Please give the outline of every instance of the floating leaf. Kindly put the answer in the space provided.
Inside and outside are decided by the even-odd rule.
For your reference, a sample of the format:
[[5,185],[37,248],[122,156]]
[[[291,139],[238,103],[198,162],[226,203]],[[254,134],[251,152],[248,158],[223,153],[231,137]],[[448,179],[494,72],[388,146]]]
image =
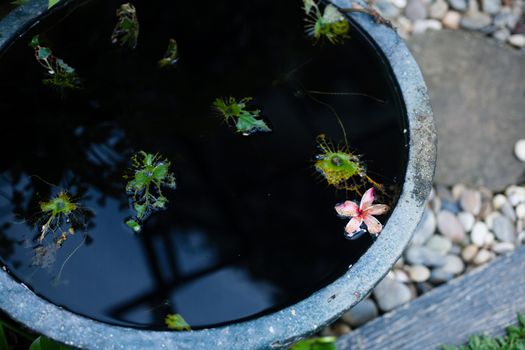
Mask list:
[[120,6],[116,13],[117,14],[118,20],[111,37],[112,44],[117,44],[123,46],[127,45],[129,48],[134,49],[137,45],[138,38],[139,32],[139,24],[137,16],[135,7],[129,3],[125,3]]
[[161,68],[174,65],[178,60],[178,47],[177,43],[174,39],[170,39],[169,42],[167,50],[164,56],[158,63]]
[[184,319],[180,314],[168,314],[165,319],[165,322],[168,328],[173,330],[182,331],[187,331],[192,330],[190,326]]
[[250,102],[253,99],[249,97],[241,99],[238,103],[235,98],[231,97],[227,98],[219,98],[215,99],[213,106],[223,117],[227,121],[233,121],[238,132],[244,135],[249,135],[258,131],[265,132],[272,131],[263,120],[259,119],[260,115],[260,110],[256,110],[250,111],[246,109],[246,104]]

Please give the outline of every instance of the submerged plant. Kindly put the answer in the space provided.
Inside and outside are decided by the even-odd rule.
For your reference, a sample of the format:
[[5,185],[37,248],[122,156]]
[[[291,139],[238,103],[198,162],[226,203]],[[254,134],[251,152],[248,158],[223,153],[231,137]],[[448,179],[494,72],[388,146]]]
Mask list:
[[162,68],[175,65],[179,59],[178,54],[178,47],[177,43],[175,39],[170,39],[169,42],[167,50],[164,56],[158,63],[160,68]]
[[323,177],[329,185],[339,189],[357,193],[361,195],[363,186],[370,184],[382,191],[382,186],[378,183],[372,180],[367,174],[366,167],[358,155],[356,155],[349,151],[347,146],[336,148],[331,142],[327,141],[325,135],[321,134],[317,138],[318,149],[322,152],[316,156],[315,168]]
[[334,5],[330,4],[325,6],[322,12],[316,0],[303,0],[304,4],[304,9],[306,16],[306,31],[309,36],[315,39],[315,43],[322,39],[326,39],[333,44],[339,44],[349,37],[348,33],[350,28],[349,22],[345,17]]
[[337,350],[336,341],[336,337],[330,337],[320,337],[305,339],[300,341],[292,346],[289,350]]
[[112,43],[122,46],[128,45],[127,46],[132,49],[136,48],[139,32],[139,24],[137,16],[135,7],[130,3],[123,3],[116,12],[118,19],[118,21],[113,31],[111,38]]
[[171,161],[156,154],[151,154],[141,151],[132,157],[132,166],[130,170],[131,174],[124,177],[128,180],[126,187],[126,191],[130,197],[132,207],[135,212],[135,217],[131,218],[126,221],[126,225],[136,232],[140,232],[142,223],[149,215],[155,211],[165,209],[168,202],[162,191],[163,188],[176,189],[176,182],[174,174],[170,170]]
[[35,57],[39,64],[46,69],[47,78],[43,80],[43,84],[61,88],[75,89],[80,88],[80,80],[74,68],[65,63],[63,60],[54,56],[50,48],[40,45],[39,36],[37,35],[32,38],[30,46],[35,49]]
[[233,122],[238,132],[246,136],[259,131],[262,132],[267,132],[272,131],[262,119],[259,119],[261,110],[247,110],[246,105],[253,99],[249,97],[244,98],[239,101],[232,97],[228,98],[217,98],[213,103],[213,107],[219,112],[226,122]]
[[173,330],[182,331],[187,331],[191,330],[191,327],[184,319],[180,314],[168,314],[165,318],[165,322],[168,328]]
[[347,238],[358,238],[358,233],[362,231],[361,227],[363,223],[370,234],[377,236],[382,231],[383,227],[381,223],[373,215],[383,215],[389,211],[389,205],[381,204],[372,205],[374,198],[374,188],[372,187],[366,191],[361,200],[359,206],[354,201],[347,201],[334,207],[336,211],[340,216],[347,218],[351,218],[345,228]]

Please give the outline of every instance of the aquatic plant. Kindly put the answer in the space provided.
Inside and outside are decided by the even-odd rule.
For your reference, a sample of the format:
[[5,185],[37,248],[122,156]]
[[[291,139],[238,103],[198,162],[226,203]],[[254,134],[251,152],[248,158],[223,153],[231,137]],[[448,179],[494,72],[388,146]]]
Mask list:
[[32,38],[30,45],[35,51],[35,57],[39,64],[46,69],[47,78],[42,80],[44,84],[53,86],[59,88],[77,89],[80,88],[80,80],[74,68],[65,63],[63,60],[54,56],[50,48],[40,45],[39,35],[37,35]]
[[140,232],[142,223],[149,215],[155,211],[165,209],[168,199],[163,195],[162,188],[176,189],[176,182],[174,174],[170,170],[171,161],[162,157],[158,154],[152,154],[141,151],[132,156],[132,166],[130,170],[130,175],[124,176],[128,181],[126,187],[126,191],[130,197],[132,208],[136,213],[135,217],[131,218],[126,221],[126,225],[136,232]]
[[[54,231],[59,228],[60,228],[63,223],[70,223],[70,217],[78,208],[77,204],[73,202],[67,192],[63,191],[56,196],[45,202],[40,202],[40,208],[43,216],[47,218],[41,228],[40,241],[44,240],[46,234],[50,231]],[[74,234],[74,229],[71,225],[67,230],[70,234]],[[65,239],[62,235],[59,241],[61,245]]]
[[170,39],[169,42],[167,50],[164,56],[158,63],[160,68],[162,68],[175,65],[177,62],[179,58],[178,57],[178,47],[177,43],[175,39]]
[[331,44],[339,44],[349,37],[348,33],[350,28],[349,22],[345,17],[333,4],[327,4],[322,12],[316,0],[303,0],[306,17],[306,32],[310,37],[314,38],[316,43],[323,39],[327,39]]
[[374,188],[372,187],[366,191],[361,200],[359,206],[354,202],[348,200],[341,204],[335,206],[336,212],[341,216],[347,218],[351,218],[345,228],[347,238],[357,238],[357,234],[361,231],[361,227],[363,223],[370,234],[377,236],[382,231],[383,227],[381,223],[373,215],[383,215],[389,211],[389,206],[384,204],[378,204],[372,205],[374,198]]
[[369,183],[381,191],[383,186],[370,178],[367,174],[366,166],[358,155],[353,154],[346,145],[336,148],[331,142],[327,141],[325,135],[321,134],[317,138],[318,149],[322,152],[316,156],[316,160],[314,165],[316,170],[321,174],[328,184],[338,189],[355,192],[361,195],[361,189]]
[[60,0],[49,0],[48,3],[48,9],[52,8],[54,6],[60,2]]
[[267,132],[272,131],[262,119],[256,119],[260,117],[260,110],[247,110],[247,104],[253,99],[249,97],[244,98],[239,101],[232,97],[226,98],[218,98],[212,103],[215,110],[219,112],[226,122],[233,122],[238,132],[246,136],[259,131],[262,132]]
[[10,2],[12,3],[10,4],[17,6],[19,6],[27,4],[29,0],[15,0]]
[[187,331],[191,330],[191,327],[184,319],[180,314],[168,314],[165,318],[165,322],[168,328],[173,330],[182,331]]
[[130,3],[124,3],[117,9],[116,14],[118,18],[118,21],[113,31],[111,38],[112,43],[117,45],[123,46],[127,45],[129,48],[133,49],[137,46],[137,42],[139,33],[139,24],[137,16],[135,7]]

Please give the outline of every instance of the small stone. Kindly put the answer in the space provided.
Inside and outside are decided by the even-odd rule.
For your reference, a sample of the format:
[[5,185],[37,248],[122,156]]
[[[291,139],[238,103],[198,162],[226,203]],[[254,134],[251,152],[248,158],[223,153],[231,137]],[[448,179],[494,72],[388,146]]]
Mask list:
[[398,7],[394,6],[390,1],[384,0],[378,0],[375,4],[375,6],[380,14],[384,17],[388,19],[393,19],[400,15],[401,11]]
[[442,28],[442,24],[440,21],[433,19],[430,19],[426,20],[416,20],[414,23],[412,31],[413,34],[421,34],[428,30],[441,30]]
[[485,244],[486,238],[486,237],[489,233],[489,231],[485,223],[481,222],[476,222],[474,225],[470,234],[471,242],[475,245],[479,247],[481,247]]
[[514,230],[514,226],[511,220],[505,216],[499,215],[494,220],[492,229],[496,237],[499,241],[506,242],[513,242],[515,239]]
[[[412,30],[412,22],[407,18],[403,16],[401,16],[397,18],[397,27],[399,35],[404,38],[409,38],[409,36]],[[433,203],[435,199],[433,197],[431,200],[430,198],[430,203]],[[436,199],[439,201],[439,198]]]
[[479,30],[491,24],[491,17],[485,13],[479,12],[469,12],[461,19],[460,24],[462,28],[470,30]]
[[508,202],[506,197],[505,196],[501,194],[498,194],[494,196],[492,201],[494,209],[499,210],[504,204]]
[[390,0],[391,3],[395,6],[401,9],[405,8],[407,5],[407,0]]
[[492,229],[493,227],[493,223],[495,218],[501,215],[497,212],[493,212],[486,217],[485,217],[484,221],[489,229]]
[[481,219],[483,219],[485,218],[493,212],[493,209],[491,201],[488,200],[484,201],[482,199],[482,204],[480,212],[481,213],[477,216]]
[[409,276],[412,281],[417,282],[424,282],[428,280],[430,276],[430,271],[426,266],[422,265],[413,265],[415,266],[410,266],[408,269]]
[[[430,18],[441,20],[445,15],[447,12],[449,7],[447,2],[444,0],[437,0],[430,6],[429,10],[429,14]],[[457,185],[453,187],[452,192],[453,197],[457,199],[457,198],[454,193],[454,189]]]
[[463,260],[468,263],[472,261],[478,252],[479,248],[475,245],[467,245],[462,251],[461,255]]
[[452,187],[452,191],[451,192],[454,199],[454,200],[459,201],[463,192],[464,191],[468,188],[463,184],[457,184]]
[[389,311],[411,300],[412,294],[410,290],[407,286],[402,283],[396,281],[387,277],[380,282],[374,289],[373,294],[377,302],[380,309],[384,311]]
[[493,245],[492,248],[493,251],[498,254],[503,254],[511,252],[515,250],[515,246],[513,243],[507,242],[500,242]]
[[518,244],[521,244],[525,242],[525,231],[520,231],[518,234],[518,239],[517,237]]
[[405,264],[404,265],[404,261],[403,257],[400,257],[396,262],[394,265],[394,268],[399,268],[397,269],[403,268]]
[[[441,209],[441,200],[439,196],[436,196],[430,200],[430,206],[433,211],[437,214]],[[408,18],[407,20],[409,21]]]
[[341,316],[342,320],[348,324],[353,327],[357,327],[362,325],[368,322],[378,316],[378,310],[373,300],[369,299],[365,299],[357,304],[351,309]]
[[501,42],[506,42],[510,35],[510,31],[506,28],[501,28],[503,29],[496,30],[492,35],[495,39]]
[[443,210],[438,213],[437,219],[437,225],[439,230],[443,235],[447,237],[453,242],[459,243],[463,241],[465,237],[465,231],[462,224],[455,215],[448,211]]
[[436,230],[437,225],[435,215],[431,211],[427,209],[424,213],[422,218],[417,227],[411,242],[412,245],[423,245],[433,234]]
[[424,246],[410,246],[405,253],[405,257],[407,261],[410,265],[414,265],[437,266],[442,266],[445,262],[444,256]]
[[525,139],[522,139],[517,141],[514,148],[514,152],[516,156],[520,161],[525,162]]
[[397,269],[395,270],[394,271],[394,278],[398,281],[403,283],[407,283],[410,282],[410,279],[406,272],[402,270]]
[[465,212],[461,212],[457,215],[458,219],[461,223],[466,232],[470,232],[471,231],[473,227],[475,222],[475,218],[471,213]]
[[336,336],[341,336],[347,334],[351,332],[351,328],[347,325],[343,323],[339,322],[332,326],[331,326],[333,334]]
[[467,10],[468,5],[466,0],[448,0],[449,3],[451,7],[455,10],[463,12]]
[[472,214],[476,216],[480,213],[482,201],[481,198],[481,193],[477,191],[466,189],[462,194],[460,200],[460,204],[463,210]]
[[510,186],[506,189],[505,193],[510,203],[514,206],[516,206],[521,203],[525,203],[525,187],[512,185],[514,186]]
[[515,211],[517,218],[522,219],[524,219],[525,217],[525,203],[521,203],[516,207]]
[[459,27],[461,19],[461,15],[459,12],[453,11],[448,11],[443,18],[442,22],[444,27],[450,29],[459,29]]
[[517,218],[514,209],[510,203],[508,201],[504,203],[500,209],[501,212],[508,218],[512,221],[515,222]]
[[441,267],[438,268],[441,269],[445,272],[452,273],[450,274],[456,275],[460,273],[464,270],[464,264],[462,260],[457,256],[453,255],[447,255],[446,258],[446,263]]
[[494,243],[496,239],[495,240],[495,235],[493,233],[489,232],[485,237],[484,245],[485,247],[490,246]]
[[326,337],[331,337],[335,336],[334,332],[332,331],[331,327],[327,326],[329,327],[325,327],[321,332],[321,336]]
[[481,1],[482,5],[482,10],[487,13],[492,15],[496,14],[500,11],[501,7],[501,0],[483,0]]
[[461,253],[461,246],[457,244],[453,244],[451,250],[450,248],[449,254],[458,255],[458,257]]
[[438,284],[450,281],[455,277],[452,273],[445,271],[441,268],[437,268],[437,269],[432,270],[430,280],[431,283]]
[[445,255],[449,252],[452,246],[452,242],[447,238],[443,236],[439,235],[433,235],[428,241],[425,245],[427,248],[440,254],[444,256]]
[[[521,34],[513,34],[515,35],[511,35],[508,39],[508,43],[518,48],[524,48],[525,46],[525,35]],[[522,162],[524,158],[519,158],[523,156],[523,150],[519,150],[521,154],[516,154],[516,155]]]
[[405,9],[405,16],[412,21],[421,20],[425,19],[427,16],[427,9],[421,0],[409,0],[407,5]]
[[480,250],[473,260],[473,263],[477,265],[479,265],[483,264],[487,262],[493,258],[493,254],[489,251],[485,249],[481,249],[483,250]]

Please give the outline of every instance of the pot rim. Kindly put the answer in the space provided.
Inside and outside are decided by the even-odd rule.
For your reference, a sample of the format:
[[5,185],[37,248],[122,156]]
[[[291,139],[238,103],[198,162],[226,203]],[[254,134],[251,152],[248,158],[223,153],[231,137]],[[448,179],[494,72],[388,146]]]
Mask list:
[[[5,271],[0,271],[0,309],[13,319],[34,331],[61,342],[78,348],[99,349],[172,349],[189,350],[228,349],[272,349],[287,348],[297,341],[321,329],[363,299],[388,272],[400,256],[410,240],[423,213],[425,202],[431,191],[436,157],[437,140],[432,112],[426,86],[416,61],[394,29],[375,23],[370,16],[360,13],[353,13],[349,16],[365,39],[381,53],[385,65],[390,68],[391,76],[404,103],[409,139],[408,160],[403,189],[398,202],[380,236],[365,253],[343,276],[300,302],[259,318],[215,328],[184,332],[141,330],[112,325],[90,319],[70,312],[39,297],[24,285],[16,281]],[[14,10],[0,22],[0,52],[6,50],[17,37],[37,24],[39,19],[47,10],[47,0],[33,0]],[[352,0],[331,0],[336,6],[351,7]],[[49,12],[71,5],[76,0],[64,0]]]

